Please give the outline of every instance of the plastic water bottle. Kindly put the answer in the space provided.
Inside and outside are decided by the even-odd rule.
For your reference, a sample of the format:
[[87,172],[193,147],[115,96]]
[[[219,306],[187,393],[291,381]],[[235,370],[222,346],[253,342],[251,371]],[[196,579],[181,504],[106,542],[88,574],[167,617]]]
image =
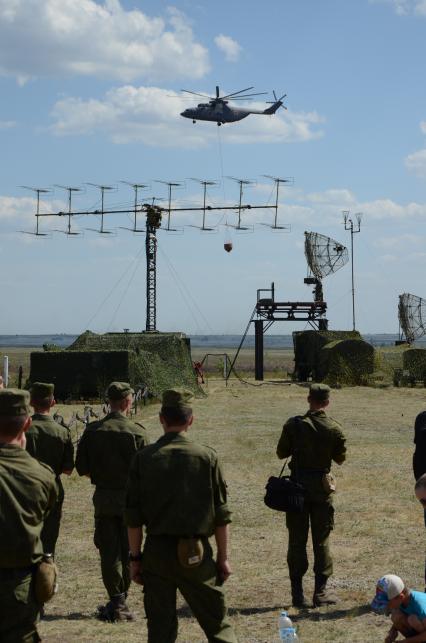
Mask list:
[[280,641],[297,641],[299,640],[296,633],[296,630],[293,625],[291,620],[288,615],[287,611],[282,611],[279,618],[279,635]]

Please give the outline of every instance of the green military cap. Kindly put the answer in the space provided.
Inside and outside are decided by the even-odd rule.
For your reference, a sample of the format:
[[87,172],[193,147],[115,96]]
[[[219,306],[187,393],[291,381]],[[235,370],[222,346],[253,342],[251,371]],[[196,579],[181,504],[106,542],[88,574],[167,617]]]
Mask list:
[[309,395],[318,401],[325,401],[329,399],[331,389],[327,384],[311,383],[309,390]]
[[108,387],[106,394],[107,398],[111,400],[120,400],[126,398],[129,394],[134,394],[134,390],[131,387],[129,383],[116,381],[111,383]]
[[30,389],[31,397],[35,399],[44,399],[50,397],[54,395],[54,383],[34,382]]
[[162,397],[162,407],[170,409],[178,409],[184,411],[191,410],[191,406],[190,403],[193,399],[193,395],[191,391],[183,388],[172,388],[164,391]]
[[9,389],[0,389],[0,416],[27,416],[31,414],[31,410],[29,405],[30,397],[28,391],[10,388]]

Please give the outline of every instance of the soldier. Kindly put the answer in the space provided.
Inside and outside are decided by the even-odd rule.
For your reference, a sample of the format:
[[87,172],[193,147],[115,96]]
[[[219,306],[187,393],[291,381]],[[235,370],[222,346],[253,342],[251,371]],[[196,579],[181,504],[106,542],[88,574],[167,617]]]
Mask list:
[[308,397],[309,409],[305,415],[291,418],[285,423],[277,447],[277,454],[280,459],[292,456],[290,467],[293,477],[298,478],[305,488],[305,501],[303,513],[286,513],[286,521],[289,537],[287,559],[291,583],[292,602],[295,607],[308,607],[303,591],[302,579],[308,568],[308,561],[306,547],[310,523],[314,556],[315,586],[313,600],[314,606],[333,604],[337,601],[327,590],[326,586],[329,576],[334,572],[329,546],[329,535],[334,526],[333,487],[330,483],[329,474],[332,460],[340,465],[344,462],[346,456],[345,439],[339,423],[326,415],[325,410],[329,403],[330,387],[322,384],[311,384]]
[[[173,643],[177,639],[176,590],[180,590],[210,642],[236,643],[235,635],[227,619],[224,594],[221,586],[231,573],[228,557],[228,526],[231,521],[230,512],[226,503],[226,487],[216,453],[212,448],[194,443],[187,437],[187,430],[192,424],[191,393],[182,389],[164,390],[160,418],[165,433],[156,443],[137,453],[131,467],[128,484],[125,517],[128,526],[132,580],[144,586],[144,602],[147,619],[149,643]],[[214,561],[208,537],[214,534],[218,553]],[[141,551],[143,524],[147,534],[142,556]]]
[[71,475],[74,467],[74,449],[69,430],[55,422],[50,415],[50,409],[55,405],[54,392],[54,384],[35,382],[31,388],[31,404],[35,412],[32,418],[32,424],[26,435],[26,447],[28,452],[39,461],[49,465],[55,473],[59,491],[57,503],[50,513],[45,522],[41,536],[44,552],[54,554],[59,531],[64,495],[64,489],[60,478],[61,474]]
[[58,493],[54,475],[48,466],[38,462],[25,451],[25,434],[31,423],[28,392],[15,389],[2,389],[0,393],[0,538],[0,640],[4,643],[34,643],[40,641],[37,631],[36,624],[40,607],[36,600],[34,592],[34,575],[37,564],[42,560],[43,554],[41,535],[44,519],[49,510],[56,504]]
[[106,605],[99,608],[98,618],[109,622],[133,620],[133,616],[126,603],[127,592],[130,584],[128,554],[129,548],[126,528],[123,519],[126,482],[131,461],[136,452],[148,444],[147,432],[143,426],[130,420],[126,416],[132,405],[134,391],[127,382],[112,382],[108,388],[107,395],[111,411],[101,420],[88,424],[78,445],[76,460],[76,468],[80,476],[87,475],[95,487],[93,499],[95,514],[95,527],[94,542],[100,553],[102,578],[110,600]]

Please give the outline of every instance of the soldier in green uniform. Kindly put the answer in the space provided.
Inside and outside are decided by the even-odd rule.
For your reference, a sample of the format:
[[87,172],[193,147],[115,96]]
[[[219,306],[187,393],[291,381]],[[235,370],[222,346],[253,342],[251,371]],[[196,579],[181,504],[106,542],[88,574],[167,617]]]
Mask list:
[[133,616],[126,603],[127,593],[130,583],[128,555],[129,547],[126,527],[123,518],[126,482],[131,461],[136,452],[148,444],[147,432],[143,426],[130,420],[126,416],[132,405],[133,390],[127,382],[112,382],[108,388],[107,393],[111,412],[102,419],[88,425],[77,447],[76,466],[79,475],[89,476],[95,488],[93,499],[95,514],[95,527],[94,542],[100,553],[102,578],[110,600],[106,605],[99,608],[99,618],[110,622],[133,620]]
[[285,423],[277,447],[277,454],[280,459],[292,456],[290,467],[293,477],[298,477],[306,490],[304,511],[300,513],[286,513],[286,522],[289,537],[287,559],[291,583],[293,605],[297,607],[308,607],[303,592],[302,579],[308,568],[308,561],[306,548],[310,524],[314,556],[315,588],[313,599],[314,606],[333,604],[337,602],[327,589],[327,582],[333,571],[333,565],[329,547],[329,536],[334,524],[334,514],[333,499],[328,478],[332,461],[340,465],[344,462],[346,455],[345,440],[340,423],[328,416],[325,411],[329,403],[330,387],[322,384],[311,384],[308,397],[309,409],[305,415],[291,418]]
[[[129,478],[125,514],[129,535],[131,570],[132,580],[144,585],[144,602],[147,619],[149,643],[172,643],[176,641],[178,629],[176,606],[177,588],[181,592],[210,642],[235,643],[236,637],[228,621],[223,590],[221,586],[231,573],[227,550],[229,535],[230,512],[227,505],[226,488],[216,452],[209,447],[197,444],[188,438],[187,431],[193,420],[190,403],[193,394],[183,389],[164,390],[160,418],[165,433],[158,441],[137,454],[133,461]],[[215,535],[217,554],[215,561],[208,538]],[[143,524],[147,535],[142,556],[141,551]]]
[[55,422],[50,414],[50,409],[55,405],[54,392],[54,384],[48,383],[35,382],[31,388],[31,404],[35,412],[32,418],[32,423],[26,435],[26,447],[28,452],[39,461],[49,465],[55,473],[59,491],[58,501],[45,521],[41,536],[44,552],[54,554],[59,531],[64,495],[63,485],[60,478],[61,474],[71,475],[74,467],[74,448],[69,430]]
[[45,517],[57,501],[57,487],[54,475],[50,468],[31,457],[25,450],[25,434],[31,423],[28,392],[15,389],[1,389],[0,394],[0,594],[0,642],[5,643],[32,643],[40,641],[36,627],[36,622],[40,608],[34,596],[34,572],[43,555],[41,533]]

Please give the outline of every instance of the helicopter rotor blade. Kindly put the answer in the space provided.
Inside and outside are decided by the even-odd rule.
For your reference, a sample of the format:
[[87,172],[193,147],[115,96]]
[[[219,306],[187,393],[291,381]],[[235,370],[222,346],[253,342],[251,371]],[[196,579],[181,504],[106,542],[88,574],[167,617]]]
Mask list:
[[260,93],[255,93],[249,94],[233,97],[229,97],[231,101],[232,100],[236,100],[243,99],[249,97],[264,95],[268,94],[268,92],[258,92]]
[[211,99],[212,100],[214,100],[214,98],[208,95],[194,92],[189,90],[185,90],[183,89],[180,91],[187,93]]
[[234,92],[222,97],[222,98],[226,98],[240,94],[250,90],[254,88],[255,87],[250,87]]
[[219,99],[219,86],[216,86],[216,99]]

